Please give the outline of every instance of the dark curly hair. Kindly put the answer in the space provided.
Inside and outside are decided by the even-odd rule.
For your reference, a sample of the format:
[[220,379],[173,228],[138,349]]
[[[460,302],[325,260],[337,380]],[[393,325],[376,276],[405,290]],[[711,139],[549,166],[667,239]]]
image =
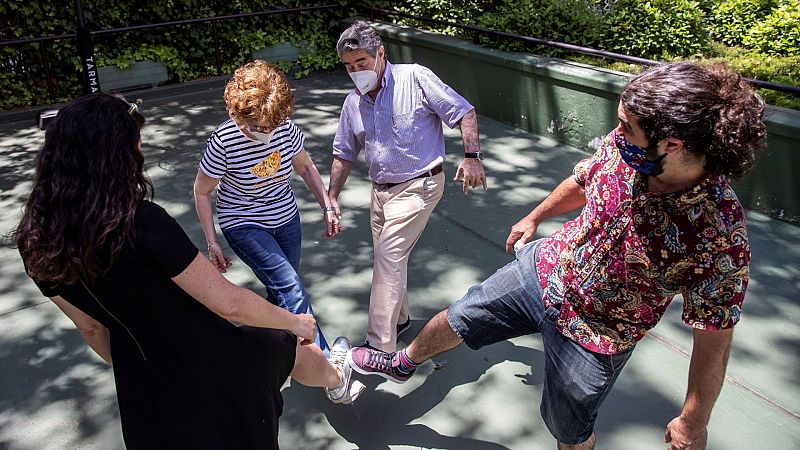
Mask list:
[[124,100],[107,94],[91,94],[75,100],[62,109],[46,131],[45,142],[36,159],[36,178],[20,223],[13,234],[29,275],[38,281],[71,285],[79,280],[91,282],[106,270],[117,257],[124,244],[134,242],[134,214],[141,201],[153,195],[153,186],[143,173],[144,160],[138,145],[143,117]]
[[753,167],[756,153],[764,150],[767,132],[763,119],[765,103],[740,75],[721,65],[702,65],[686,62],[658,65],[632,78],[622,89],[621,98],[624,109],[635,116],[649,140],[656,142],[669,137],[680,139],[689,153],[705,156],[705,172],[712,174],[720,174],[735,178],[739,178]]

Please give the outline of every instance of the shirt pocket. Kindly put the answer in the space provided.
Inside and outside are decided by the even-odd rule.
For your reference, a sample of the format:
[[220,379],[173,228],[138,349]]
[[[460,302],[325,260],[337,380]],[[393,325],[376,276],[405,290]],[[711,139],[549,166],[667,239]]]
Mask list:
[[414,112],[392,114],[393,142],[397,149],[405,151],[412,149],[415,136],[414,123]]

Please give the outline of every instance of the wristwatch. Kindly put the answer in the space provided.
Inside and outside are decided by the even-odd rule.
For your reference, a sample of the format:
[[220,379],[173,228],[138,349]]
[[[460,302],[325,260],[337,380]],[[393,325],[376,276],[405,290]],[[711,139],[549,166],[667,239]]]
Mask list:
[[464,157],[467,158],[477,159],[481,162],[484,158],[484,154],[482,152],[478,151],[479,152],[465,152]]

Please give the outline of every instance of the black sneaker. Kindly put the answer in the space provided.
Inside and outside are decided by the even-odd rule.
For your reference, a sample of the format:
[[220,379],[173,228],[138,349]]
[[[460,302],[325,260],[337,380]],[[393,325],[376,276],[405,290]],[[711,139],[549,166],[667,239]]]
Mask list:
[[397,327],[397,337],[399,338],[401,334],[402,334],[409,329],[410,329],[411,325],[411,321],[410,316],[405,323],[398,324]]
[[347,362],[356,372],[366,375],[378,375],[390,381],[401,384],[408,380],[413,375],[414,369],[407,374],[399,370],[399,361],[395,352],[389,353],[364,347],[354,347],[347,352]]

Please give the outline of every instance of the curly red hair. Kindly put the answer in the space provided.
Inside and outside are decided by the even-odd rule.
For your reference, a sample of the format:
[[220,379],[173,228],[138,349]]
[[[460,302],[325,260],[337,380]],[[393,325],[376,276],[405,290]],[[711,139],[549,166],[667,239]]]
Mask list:
[[274,129],[294,112],[294,106],[293,95],[285,76],[278,68],[262,60],[256,60],[247,63],[236,69],[231,80],[227,83],[224,93],[224,97],[229,115],[234,119]]

